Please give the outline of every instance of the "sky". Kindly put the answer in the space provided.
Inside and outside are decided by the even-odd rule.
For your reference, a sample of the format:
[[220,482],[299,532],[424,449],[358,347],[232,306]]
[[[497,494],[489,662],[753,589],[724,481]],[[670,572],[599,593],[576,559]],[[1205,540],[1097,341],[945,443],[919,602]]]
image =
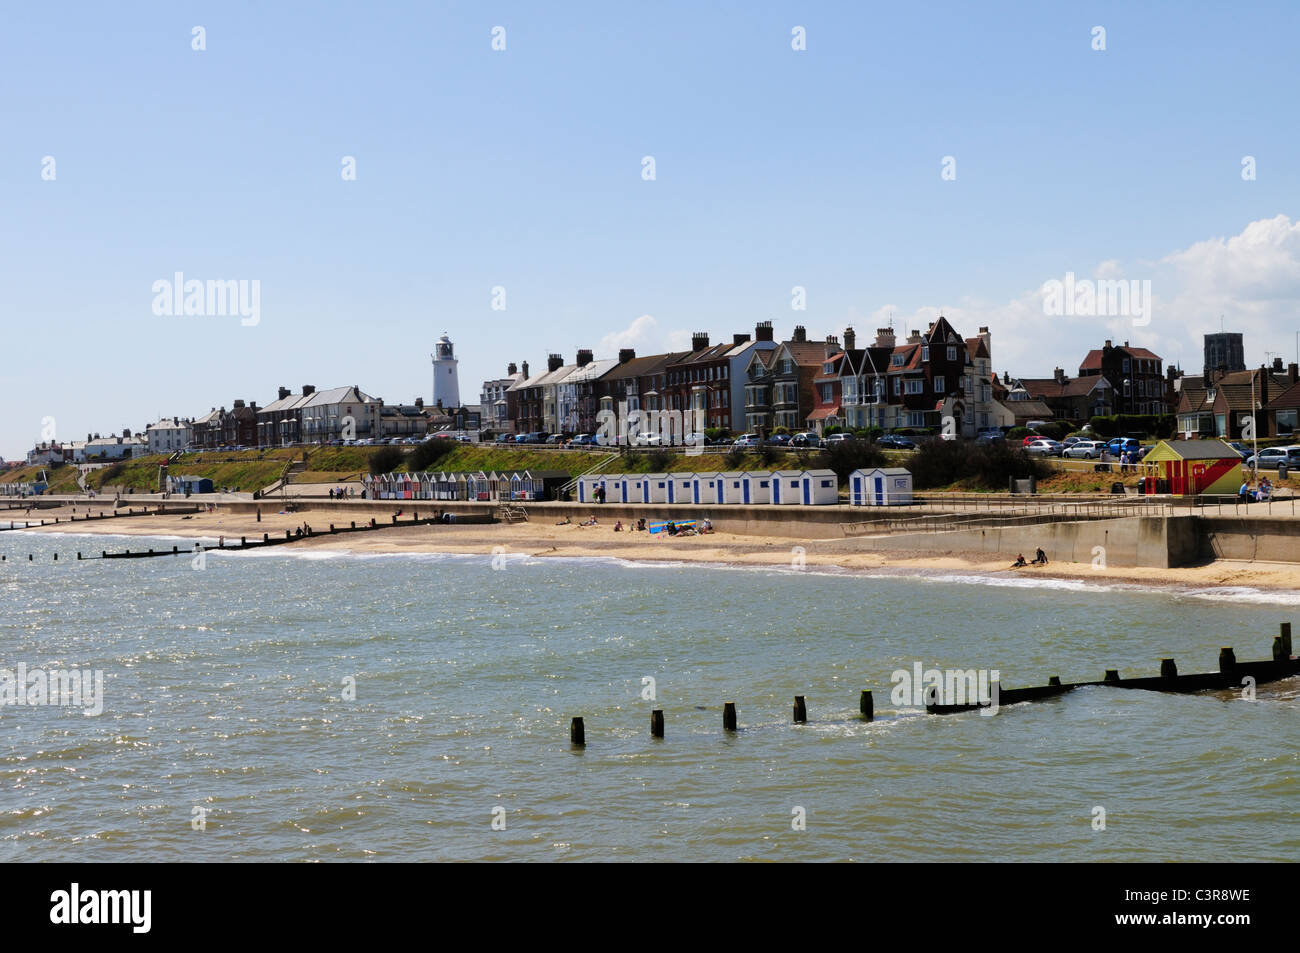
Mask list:
[[[1123,339],[1198,373],[1204,332],[1242,331],[1248,364],[1297,356],[1300,326],[1300,124],[1296,120],[1298,4],[1122,3],[397,3],[59,3],[8,5],[0,46],[0,458],[17,459],[47,432],[64,441],[275,396],[278,387],[355,385],[392,403],[430,397],[432,345],[445,330],[456,345],[463,402],[477,403],[480,381],[586,347],[608,358],[627,345],[644,354],[682,347],[697,330],[718,341],[770,319],[780,340],[802,324],[812,340],[854,325],[861,343],[883,325],[922,329],[941,312],[967,337],[988,325],[995,371],[1033,377],[1075,371],[1088,349]],[[1151,282],[1146,314],[1047,313],[1045,286],[1066,277]],[[258,282],[257,314],[165,314],[154,286],[180,272],[186,280]]]

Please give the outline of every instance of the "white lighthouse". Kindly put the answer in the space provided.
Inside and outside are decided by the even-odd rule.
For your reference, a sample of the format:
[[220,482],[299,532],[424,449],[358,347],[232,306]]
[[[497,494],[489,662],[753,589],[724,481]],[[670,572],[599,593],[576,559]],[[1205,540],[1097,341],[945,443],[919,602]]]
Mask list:
[[457,365],[453,345],[445,331],[436,345],[436,349],[432,356],[433,370],[433,403],[447,409],[460,407]]

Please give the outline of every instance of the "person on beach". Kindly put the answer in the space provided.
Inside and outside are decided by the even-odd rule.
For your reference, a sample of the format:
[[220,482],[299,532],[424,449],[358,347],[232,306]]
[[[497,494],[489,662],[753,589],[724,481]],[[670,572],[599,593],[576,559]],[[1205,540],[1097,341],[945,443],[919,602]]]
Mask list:
[[647,527],[645,518],[641,518],[637,520],[636,531],[645,531]]
[[1250,501],[1250,484],[1248,479],[1243,481],[1243,483],[1239,489],[1238,493],[1240,502],[1247,505]]
[[1033,562],[1034,565],[1047,565],[1048,560],[1044,551],[1040,547],[1036,551],[1035,559]]
[[1261,481],[1259,487],[1259,498],[1262,502],[1271,500],[1273,485],[1270,479],[1265,476]]
[[614,528],[614,532],[623,532],[623,525],[621,520],[617,520]]
[[1018,554],[1017,560],[1012,564],[1011,568],[1020,568],[1026,566],[1027,564],[1023,554]]
[[555,525],[560,526],[571,525],[571,520],[567,516],[562,519],[558,521]]

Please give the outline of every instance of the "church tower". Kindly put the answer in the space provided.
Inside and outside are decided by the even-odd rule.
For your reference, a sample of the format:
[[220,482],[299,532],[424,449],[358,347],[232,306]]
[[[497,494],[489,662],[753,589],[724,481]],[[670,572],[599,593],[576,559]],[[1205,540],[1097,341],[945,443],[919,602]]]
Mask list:
[[445,409],[460,407],[457,367],[458,363],[454,356],[454,347],[445,331],[436,345],[436,349],[432,356],[433,370],[433,402],[435,406],[439,404]]

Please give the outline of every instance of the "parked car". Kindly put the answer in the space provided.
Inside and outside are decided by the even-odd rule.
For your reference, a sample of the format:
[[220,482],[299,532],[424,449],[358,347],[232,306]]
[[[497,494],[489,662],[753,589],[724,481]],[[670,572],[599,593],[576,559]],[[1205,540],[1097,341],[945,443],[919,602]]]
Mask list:
[[769,437],[767,442],[773,445],[784,446],[790,444],[791,436],[788,434],[774,434]]
[[978,444],[990,444],[1003,442],[1005,437],[999,432],[984,432],[977,435],[975,442]]
[[1244,462],[1245,467],[1259,469],[1277,469],[1282,462],[1286,463],[1289,469],[1300,466],[1300,446],[1286,446],[1261,449],[1258,453],[1247,458]]
[[545,442],[549,444],[562,444],[564,441],[564,435],[559,433],[551,434],[546,438]]
[[498,434],[494,441],[498,443],[506,443],[514,441],[514,435],[508,434]]
[[1248,458],[1253,455],[1253,451],[1249,447],[1238,441],[1228,442],[1228,445],[1238,452],[1240,456],[1244,459]]
[[1041,456],[1061,456],[1063,447],[1059,442],[1048,438],[1040,438],[1030,443],[1025,449],[1030,455]]
[[568,444],[573,447],[584,447],[594,445],[594,440],[591,434],[582,433],[575,435]]
[[1063,448],[1062,457],[1089,459],[1099,459],[1106,445],[1100,442],[1080,439],[1069,445],[1062,444]]
[[853,435],[846,433],[836,433],[824,438],[821,442],[821,446],[828,448],[842,446],[854,440]]
[[1106,445],[1107,453],[1111,456],[1117,458],[1124,452],[1138,453],[1141,448],[1140,442],[1134,438],[1117,437],[1108,441]]
[[757,435],[752,433],[745,433],[735,439],[734,446],[747,448],[760,446],[760,441]]
[[890,449],[899,449],[914,450],[917,446],[913,441],[905,437],[889,434],[879,437],[877,441],[878,446]]

